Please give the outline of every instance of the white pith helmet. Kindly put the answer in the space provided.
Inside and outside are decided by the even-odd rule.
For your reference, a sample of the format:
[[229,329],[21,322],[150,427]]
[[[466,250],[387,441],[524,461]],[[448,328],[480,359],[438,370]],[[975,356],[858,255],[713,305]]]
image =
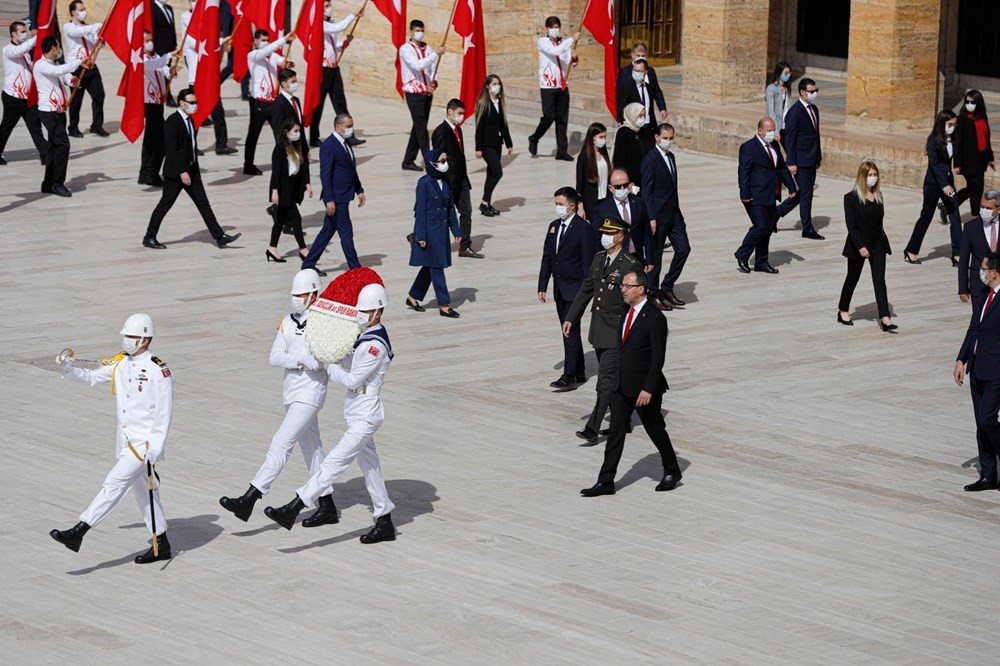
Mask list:
[[364,311],[375,310],[386,307],[388,300],[387,292],[383,286],[377,283],[373,283],[366,286],[359,292],[356,309],[360,311]]
[[120,333],[121,335],[132,336],[136,336],[144,338],[152,338],[155,334],[153,321],[149,314],[137,313],[129,316],[124,323]]
[[318,292],[322,291],[322,287],[318,273],[314,270],[310,268],[301,270],[293,277],[290,294],[300,294]]

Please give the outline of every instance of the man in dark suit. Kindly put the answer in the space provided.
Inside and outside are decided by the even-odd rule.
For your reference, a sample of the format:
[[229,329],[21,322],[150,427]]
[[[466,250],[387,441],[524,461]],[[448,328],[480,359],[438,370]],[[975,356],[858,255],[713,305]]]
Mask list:
[[646,76],[648,69],[648,62],[644,59],[638,59],[632,65],[631,75],[623,80],[620,76],[616,89],[616,115],[619,123],[624,121],[624,108],[630,103],[640,103],[646,108],[646,118],[652,118],[653,102],[652,90],[646,80]]
[[648,272],[653,268],[652,260],[654,239],[650,227],[649,216],[641,197],[631,193],[633,186],[625,169],[614,169],[609,178],[609,191],[611,195],[599,201],[592,215],[595,239],[600,240],[602,235],[601,227],[606,216],[622,220],[626,226],[626,237],[624,246]]
[[787,157],[788,171],[796,178],[799,194],[797,198],[788,198],[779,207],[777,213],[780,219],[798,205],[802,227],[802,237],[817,240],[826,239],[816,231],[812,223],[811,213],[816,172],[821,167],[822,157],[820,141],[820,122],[818,110],[814,103],[819,90],[814,80],[804,77],[798,84],[799,101],[791,106],[785,114],[783,136]]
[[610,428],[602,466],[595,486],[581,490],[581,495],[588,497],[616,494],[614,481],[623,450],[626,435],[633,411],[637,412],[646,432],[660,453],[663,475],[655,491],[672,491],[681,479],[682,475],[661,411],[663,393],[669,388],[663,372],[668,331],[666,317],[654,307],[650,307],[646,297],[646,275],[642,270],[624,274],[621,284],[625,306],[621,310],[617,329],[619,342],[616,374],[612,383]]
[[997,417],[1000,410],[1000,312],[1000,303],[995,303],[1000,285],[1000,253],[989,251],[980,265],[986,279],[987,295],[981,307],[973,312],[965,338],[956,360],[954,371],[954,380],[959,387],[963,384],[964,370],[968,366],[971,394],[976,422],[976,434],[979,452],[979,480],[963,488],[968,492],[998,489],[997,459],[1000,454],[1000,422]]
[[[651,287],[650,298],[655,306],[662,310],[670,310],[675,306],[684,306],[685,302],[674,294],[674,286],[683,269],[691,250],[683,215],[679,207],[677,166],[672,150],[675,129],[669,123],[662,123],[657,130],[657,145],[646,156],[641,164],[642,182],[640,191],[649,214],[651,230],[654,234],[652,262],[654,267],[648,276]],[[673,257],[669,268],[660,283],[664,245],[669,237],[673,251]]]
[[461,100],[452,98],[447,104],[446,119],[433,132],[431,141],[433,148],[446,152],[449,157],[449,167],[446,177],[451,187],[458,212],[461,237],[459,252],[459,257],[476,258],[484,258],[483,254],[474,250],[471,242],[472,228],[471,183],[469,179],[464,148],[464,138],[461,126],[465,118],[465,106]]
[[[154,51],[159,54],[173,53],[177,48],[177,39],[173,9],[166,0],[153,0],[151,8],[153,27]],[[168,82],[166,105],[170,107],[178,107],[177,103],[170,91]]]
[[[667,118],[667,105],[654,68],[648,65],[646,44],[636,43],[632,48],[632,63],[621,67],[617,79],[616,88],[620,87],[631,79],[634,63],[640,59],[647,62],[645,81],[659,111],[659,122],[665,122]],[[647,115],[651,125],[653,121],[652,113]]]
[[[562,187],[554,193],[557,219],[550,223],[544,241],[538,285],[538,300],[545,304],[549,279],[553,278],[553,294],[561,327],[582,284],[586,278],[594,256],[593,234],[589,223],[576,215],[581,197],[572,187]],[[579,328],[575,328],[569,336],[563,336],[564,356],[563,374],[549,386],[562,391],[573,390],[586,379],[583,349]]]
[[641,272],[643,268],[640,262],[623,249],[623,245],[627,238],[625,222],[612,215],[602,217],[600,229],[602,249],[595,255],[586,279],[575,297],[563,324],[563,336],[571,336],[573,327],[578,327],[588,303],[593,299],[592,316],[588,339],[595,350],[599,366],[596,386],[597,400],[585,428],[576,432],[577,436],[594,445],[601,431],[600,427],[610,405],[612,384],[617,366],[619,317],[623,304],[621,285],[623,275],[630,272]]
[[1000,223],[998,207],[1000,203],[1000,192],[989,190],[982,197],[979,213],[981,224],[971,219],[963,228],[960,245],[958,275],[958,291],[961,301],[965,303],[972,302],[974,312],[981,307],[982,298],[987,290],[980,278],[978,268],[987,254],[998,249],[998,227]]
[[293,94],[298,91],[297,75],[295,71],[290,69],[282,69],[279,73],[279,92],[270,108],[270,112],[276,141],[280,142],[281,127],[286,120],[291,120],[298,124],[303,131],[299,143],[299,149],[302,155],[308,158],[309,152],[309,143],[305,135],[305,128],[303,124],[303,107],[300,100]]
[[754,271],[775,274],[780,272],[769,264],[768,258],[770,237],[777,229],[777,210],[776,201],[778,178],[784,181],[789,191],[789,198],[796,198],[796,185],[786,166],[779,147],[774,141],[775,125],[772,119],[765,116],[759,121],[756,135],[740,146],[738,174],[740,197],[752,224],[735,256],[739,271],[743,273],[751,273],[749,262],[751,254],[755,255]]
[[239,238],[241,234],[227,235],[217,221],[207,197],[201,177],[196,151],[195,127],[191,118],[197,111],[197,100],[193,89],[187,87],[178,94],[179,109],[164,122],[164,143],[163,190],[161,198],[151,216],[142,244],[150,249],[167,249],[156,237],[163,219],[175,202],[181,191],[186,191],[196,206],[218,247],[222,248]]
[[351,146],[346,143],[346,139],[353,134],[354,121],[350,115],[342,113],[335,117],[334,132],[325,140],[320,149],[320,161],[322,190],[321,195],[325,205],[326,214],[323,227],[317,236],[302,264],[302,269],[312,268],[323,277],[327,273],[318,269],[316,265],[334,234],[338,234],[349,269],[357,268],[361,266],[353,241],[353,227],[349,211],[350,202],[357,196],[359,201],[358,208],[365,206],[366,198],[357,170],[356,158]]

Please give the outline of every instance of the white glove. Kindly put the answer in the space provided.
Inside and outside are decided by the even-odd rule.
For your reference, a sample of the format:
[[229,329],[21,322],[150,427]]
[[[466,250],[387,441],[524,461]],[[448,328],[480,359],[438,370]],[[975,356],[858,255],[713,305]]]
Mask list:
[[299,360],[299,365],[307,370],[317,370],[322,366],[311,354],[307,354],[302,356]]
[[56,364],[65,372],[69,371],[73,366],[73,361],[68,358],[62,354],[58,354],[55,359]]

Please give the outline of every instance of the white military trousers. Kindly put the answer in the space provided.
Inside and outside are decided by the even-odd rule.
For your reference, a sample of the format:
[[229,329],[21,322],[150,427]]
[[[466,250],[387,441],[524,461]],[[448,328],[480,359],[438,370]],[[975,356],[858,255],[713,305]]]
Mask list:
[[[136,456],[130,448],[124,447],[111,471],[107,475],[102,488],[86,510],[80,515],[79,520],[93,527],[102,521],[120,502],[130,487],[147,526],[152,534],[152,519],[148,485],[146,464]],[[167,524],[160,501],[158,488],[159,484],[154,475],[154,485],[152,509],[155,513],[156,534],[163,534],[167,529]]]
[[[303,403],[296,402],[285,405],[285,417],[273,437],[264,461],[251,483],[256,488],[263,494],[268,494],[271,485],[279,475],[290,456],[297,441],[311,476],[317,473],[324,458],[318,422],[319,407]],[[328,494],[330,486],[327,490],[320,494]]]

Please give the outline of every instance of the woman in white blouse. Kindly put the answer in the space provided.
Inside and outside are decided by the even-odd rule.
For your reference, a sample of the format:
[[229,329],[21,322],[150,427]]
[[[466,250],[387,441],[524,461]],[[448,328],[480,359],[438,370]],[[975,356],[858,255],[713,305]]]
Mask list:
[[585,219],[589,219],[588,215],[592,213],[599,201],[608,196],[608,185],[611,168],[611,161],[606,147],[607,133],[607,127],[600,123],[593,123],[589,127],[581,150],[576,162],[576,188],[582,198],[579,214]]

